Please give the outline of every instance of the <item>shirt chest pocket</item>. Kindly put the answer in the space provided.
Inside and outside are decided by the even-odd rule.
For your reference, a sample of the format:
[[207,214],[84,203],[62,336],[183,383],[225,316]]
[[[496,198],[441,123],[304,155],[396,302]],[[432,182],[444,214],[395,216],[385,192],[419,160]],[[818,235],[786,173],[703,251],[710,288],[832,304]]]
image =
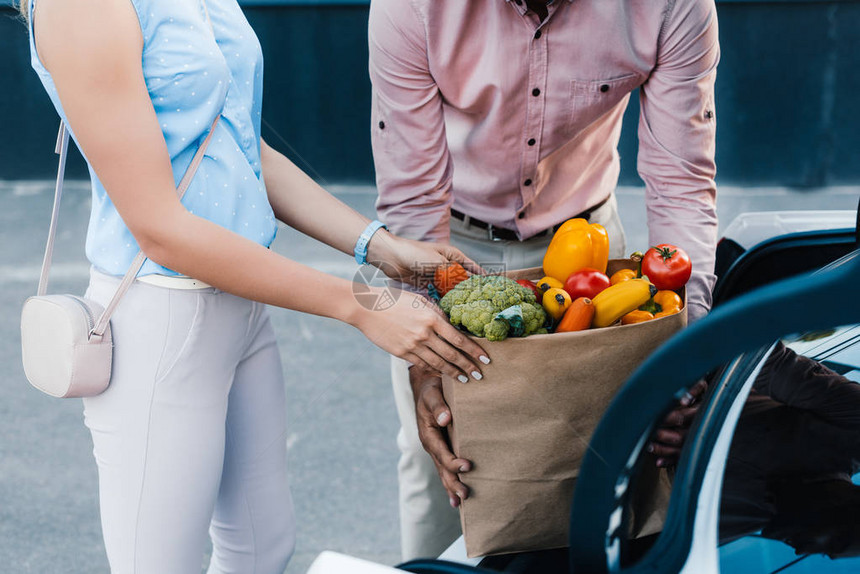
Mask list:
[[585,80],[574,79],[570,81],[568,125],[575,133],[584,128],[613,108],[633,90],[641,84],[640,76],[636,74],[629,74],[609,79]]

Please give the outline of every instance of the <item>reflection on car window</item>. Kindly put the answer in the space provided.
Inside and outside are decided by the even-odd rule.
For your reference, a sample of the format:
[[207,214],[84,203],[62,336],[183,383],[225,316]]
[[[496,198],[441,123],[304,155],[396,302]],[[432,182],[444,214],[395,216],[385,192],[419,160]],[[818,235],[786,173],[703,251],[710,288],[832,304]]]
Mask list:
[[730,572],[827,572],[826,562],[822,563],[822,556],[855,560],[860,571],[860,557],[860,399],[860,327],[854,326],[795,337],[776,347],[762,368],[745,403],[726,463],[720,512],[721,569]]

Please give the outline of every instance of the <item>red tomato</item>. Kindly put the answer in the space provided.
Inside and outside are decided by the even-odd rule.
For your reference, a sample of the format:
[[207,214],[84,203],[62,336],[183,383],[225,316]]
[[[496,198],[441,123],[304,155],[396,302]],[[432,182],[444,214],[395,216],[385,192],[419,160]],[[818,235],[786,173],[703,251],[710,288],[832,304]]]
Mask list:
[[655,285],[658,290],[677,290],[684,286],[691,276],[692,265],[688,255],[685,251],[675,246],[667,244],[660,244],[648,250],[642,260],[642,275],[647,276],[651,283]]
[[537,304],[541,304],[542,300],[543,292],[538,289],[534,282],[525,279],[516,280],[517,283],[531,290],[535,295]]
[[584,268],[571,274],[565,282],[564,289],[570,296],[573,301],[581,297],[592,299],[599,293],[610,286],[610,280],[607,275],[595,269],[589,268]]

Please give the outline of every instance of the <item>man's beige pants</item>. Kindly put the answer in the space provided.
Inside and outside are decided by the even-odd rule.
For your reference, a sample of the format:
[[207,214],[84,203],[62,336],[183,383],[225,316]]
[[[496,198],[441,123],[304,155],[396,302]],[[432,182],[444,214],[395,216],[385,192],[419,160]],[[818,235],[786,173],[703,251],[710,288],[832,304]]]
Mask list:
[[[461,533],[459,512],[450,506],[448,496],[438,476],[432,459],[423,449],[418,436],[414,401],[409,381],[407,363],[399,358],[391,357],[391,372],[395,401],[401,425],[397,440],[401,455],[398,466],[401,539],[403,560],[439,556]],[[451,243],[488,270],[517,269],[540,266],[551,236],[545,236],[522,241],[493,241],[489,239],[487,231],[451,218]],[[610,259],[623,257],[626,249],[624,234],[617,211],[617,203],[613,193],[611,200],[590,215],[590,222],[602,224],[607,229],[610,239]],[[467,476],[463,481],[468,485]]]

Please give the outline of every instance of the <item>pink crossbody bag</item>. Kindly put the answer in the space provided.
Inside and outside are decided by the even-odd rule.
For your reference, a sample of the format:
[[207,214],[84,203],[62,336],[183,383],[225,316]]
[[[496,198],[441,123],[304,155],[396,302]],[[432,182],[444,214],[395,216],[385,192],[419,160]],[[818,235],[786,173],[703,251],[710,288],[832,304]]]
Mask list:
[[[110,382],[113,346],[110,325],[110,319],[120,301],[132,284],[147,258],[142,251],[138,253],[106,308],[91,300],[71,294],[46,295],[61,200],[69,138],[67,126],[62,121],[55,150],[60,156],[49,235],[42,266],[37,295],[26,299],[22,310],[21,333],[23,366],[27,378],[34,387],[52,396],[66,398],[95,396],[106,390]],[[197,151],[175,191],[181,200],[191,182],[202,160],[220,118],[220,114],[213,122],[209,132]]]

